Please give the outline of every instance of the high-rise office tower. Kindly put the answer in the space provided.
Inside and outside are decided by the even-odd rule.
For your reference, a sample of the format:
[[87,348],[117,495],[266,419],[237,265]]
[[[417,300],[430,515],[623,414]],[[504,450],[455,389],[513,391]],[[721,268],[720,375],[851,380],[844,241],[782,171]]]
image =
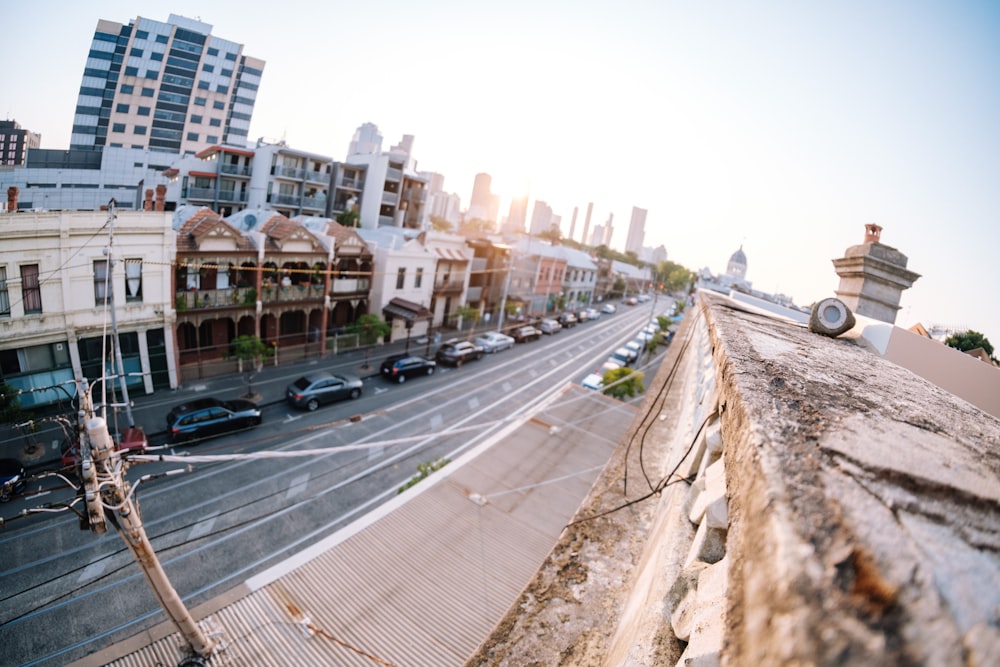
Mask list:
[[570,227],[567,238],[572,241],[575,233],[575,231],[578,213],[578,207],[574,207]]
[[265,62],[243,54],[243,45],[211,35],[212,25],[171,14],[166,23],[139,17],[126,25],[101,19],[96,28],[82,79],[71,136],[71,149],[100,151],[104,146],[139,148],[177,153],[193,153],[215,144],[246,146],[251,118]]
[[502,231],[506,234],[512,234],[525,231],[525,226],[527,219],[528,195],[522,195],[524,196],[514,197],[510,204],[508,216]]
[[468,210],[468,218],[482,220],[495,224],[498,215],[499,197],[491,192],[491,176],[486,173],[480,173],[475,176],[472,193]]
[[584,226],[581,241],[584,244],[590,244],[591,242],[589,235],[590,231],[591,218],[593,209],[593,202],[588,203]]
[[647,210],[633,206],[625,247],[626,252],[633,252],[638,256],[642,249],[644,241],[644,228],[647,214]]

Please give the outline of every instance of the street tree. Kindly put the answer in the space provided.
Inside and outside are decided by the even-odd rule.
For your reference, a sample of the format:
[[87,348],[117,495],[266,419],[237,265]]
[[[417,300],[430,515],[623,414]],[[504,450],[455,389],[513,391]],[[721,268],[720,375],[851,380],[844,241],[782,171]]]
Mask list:
[[368,369],[371,349],[380,339],[387,337],[391,332],[391,326],[376,314],[367,313],[360,316],[354,323],[350,324],[347,328],[348,333],[354,334],[358,335],[360,344],[364,347],[365,352],[364,367]]
[[247,383],[247,390],[246,397],[253,397],[252,381],[255,375],[262,368],[264,360],[274,354],[274,348],[268,345],[257,336],[242,335],[233,339],[230,346],[233,356],[237,358],[240,372],[244,372]]
[[994,363],[998,363],[994,355],[994,347],[990,342],[982,333],[972,330],[968,330],[960,333],[953,334],[945,340],[945,344],[949,346],[964,352],[977,349],[982,348]]
[[634,397],[644,391],[643,373],[627,367],[622,367],[606,371],[603,377],[604,393],[619,400],[623,400]]

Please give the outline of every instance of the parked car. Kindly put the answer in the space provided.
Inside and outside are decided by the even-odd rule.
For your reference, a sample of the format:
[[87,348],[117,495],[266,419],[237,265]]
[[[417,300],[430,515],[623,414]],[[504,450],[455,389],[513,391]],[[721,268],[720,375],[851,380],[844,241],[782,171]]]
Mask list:
[[[595,308],[586,308],[583,312],[587,321],[593,320],[600,319],[601,315],[601,311]],[[585,319],[580,318],[582,322]]]
[[629,297],[624,300],[625,305],[633,306],[638,304],[638,299],[635,297]]
[[609,303],[602,306],[601,312],[605,314],[614,314],[617,310],[615,305]]
[[540,331],[545,334],[554,334],[562,330],[562,325],[554,319],[547,318],[542,320],[539,326]]
[[637,360],[645,346],[645,342],[638,340],[633,340],[626,343],[624,347],[628,349],[634,353],[634,357],[633,360]]
[[564,328],[572,328],[578,323],[578,319],[574,313],[568,312],[563,312],[557,319],[558,323]]
[[515,342],[522,343],[540,339],[542,335],[541,331],[533,326],[527,325],[514,330],[511,334],[515,341]]
[[468,361],[481,359],[485,352],[484,348],[469,341],[450,340],[440,346],[435,355],[436,361],[453,365],[457,367]]
[[436,361],[417,355],[400,354],[389,357],[382,362],[380,369],[383,377],[388,380],[403,384],[407,379],[417,376],[432,375],[436,369]]
[[585,388],[596,390],[600,390],[604,385],[602,373],[591,373],[580,383]]
[[633,351],[625,347],[618,347],[611,355],[608,360],[618,363],[622,366],[628,366],[635,360],[635,356],[633,355]]
[[25,471],[23,466],[18,459],[10,458],[2,458],[0,461],[0,502],[7,502],[16,494],[23,490],[25,483]]
[[496,331],[491,331],[483,334],[475,339],[475,343],[481,347],[488,353],[493,353],[507,349],[512,348],[515,342],[513,337],[507,335]]
[[293,407],[314,411],[321,405],[347,399],[356,399],[361,396],[363,389],[363,382],[358,376],[347,374],[334,374],[329,372],[321,371],[308,374],[299,378],[286,387],[286,400]]
[[168,413],[166,421],[170,440],[174,443],[197,441],[231,432],[255,427],[261,423],[261,411],[255,403],[244,399],[223,400],[207,397],[176,406]]

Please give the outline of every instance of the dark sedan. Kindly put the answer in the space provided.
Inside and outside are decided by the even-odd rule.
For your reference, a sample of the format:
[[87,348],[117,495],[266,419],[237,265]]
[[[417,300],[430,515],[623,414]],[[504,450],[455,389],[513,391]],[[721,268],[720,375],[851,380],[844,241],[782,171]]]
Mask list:
[[384,360],[381,365],[381,373],[384,378],[401,384],[409,378],[416,376],[431,375],[436,371],[436,361],[417,355],[395,355]]
[[244,399],[222,400],[214,398],[202,398],[177,406],[171,410],[167,417],[167,427],[171,442],[175,443],[196,441],[257,426],[261,423],[261,411],[255,403]]
[[320,405],[347,399],[357,399],[362,395],[363,382],[359,377],[346,374],[338,375],[327,372],[316,372],[305,375],[296,380],[286,388],[286,400],[293,407],[315,411]]

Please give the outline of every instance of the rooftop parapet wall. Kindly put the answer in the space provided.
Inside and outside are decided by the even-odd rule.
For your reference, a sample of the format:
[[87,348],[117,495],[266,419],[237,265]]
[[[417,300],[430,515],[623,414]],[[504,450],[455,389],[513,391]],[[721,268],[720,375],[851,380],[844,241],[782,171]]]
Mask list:
[[1000,421],[875,353],[855,339],[821,337],[796,324],[745,311],[737,303],[702,292],[673,343],[672,356],[649,387],[642,409],[578,516],[532,584],[470,664],[741,665],[977,665],[1000,664]]

